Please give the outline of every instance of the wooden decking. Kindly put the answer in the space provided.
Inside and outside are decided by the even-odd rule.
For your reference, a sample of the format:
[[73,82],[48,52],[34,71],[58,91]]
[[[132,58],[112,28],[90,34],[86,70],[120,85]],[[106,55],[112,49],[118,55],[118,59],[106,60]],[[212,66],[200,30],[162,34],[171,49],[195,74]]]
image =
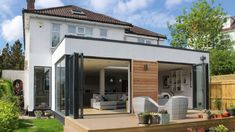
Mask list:
[[150,126],[139,125],[138,122],[137,118],[133,115],[129,114],[121,114],[119,115],[88,116],[84,118],[86,119],[79,119],[75,120],[70,117],[66,117],[65,120],[65,124],[64,131],[67,132],[150,132],[154,131],[161,132],[185,132],[193,130],[202,130],[202,131],[208,128],[213,126],[217,126],[219,124],[223,124],[230,128],[235,128],[235,117],[231,117],[220,119],[215,119],[207,120],[200,118],[193,118],[192,116],[182,120],[174,120],[169,123],[171,124],[163,125],[148,125]]

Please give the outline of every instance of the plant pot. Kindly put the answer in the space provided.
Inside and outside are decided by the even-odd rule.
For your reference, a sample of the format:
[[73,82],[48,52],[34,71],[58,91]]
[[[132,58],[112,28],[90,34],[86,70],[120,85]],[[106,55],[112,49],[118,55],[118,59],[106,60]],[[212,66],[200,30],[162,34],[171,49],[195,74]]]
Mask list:
[[229,117],[229,112],[227,110],[223,113],[223,117]]
[[168,124],[170,120],[170,115],[168,114],[159,114],[160,118],[160,124]]
[[152,115],[150,119],[150,124],[159,124],[160,122],[160,116],[156,115]]
[[222,114],[217,114],[216,117],[220,119],[224,117],[223,116]]
[[144,115],[146,116],[138,115],[139,123],[140,124],[149,124],[150,116],[151,115]]
[[227,111],[228,111],[230,116],[235,116],[235,108],[228,108]]

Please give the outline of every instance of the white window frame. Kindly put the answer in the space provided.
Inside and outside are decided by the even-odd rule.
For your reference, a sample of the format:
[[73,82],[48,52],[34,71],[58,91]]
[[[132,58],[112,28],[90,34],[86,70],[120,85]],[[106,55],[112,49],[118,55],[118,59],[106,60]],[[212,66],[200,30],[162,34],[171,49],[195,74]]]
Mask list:
[[[61,39],[61,35],[60,37],[61,33],[60,34],[61,30],[61,24],[59,23],[52,23],[51,26],[51,47],[54,48],[57,46]],[[53,47],[53,40],[52,36],[53,38],[53,33],[58,33],[59,35],[59,42],[55,45]],[[59,25],[59,31],[54,31],[53,28],[54,25]]]
[[[77,35],[80,36],[85,36],[85,27],[83,26],[77,26],[77,30],[75,31],[77,31]],[[83,28],[83,33],[79,33],[78,30],[79,28]]]

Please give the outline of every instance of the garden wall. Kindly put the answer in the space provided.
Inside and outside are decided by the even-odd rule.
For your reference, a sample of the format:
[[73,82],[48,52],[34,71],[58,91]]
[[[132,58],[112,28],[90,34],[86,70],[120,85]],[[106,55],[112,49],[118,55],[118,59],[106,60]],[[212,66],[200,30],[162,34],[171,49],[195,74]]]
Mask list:
[[19,79],[24,82],[24,70],[2,70],[2,78],[5,79],[13,81],[17,79]]

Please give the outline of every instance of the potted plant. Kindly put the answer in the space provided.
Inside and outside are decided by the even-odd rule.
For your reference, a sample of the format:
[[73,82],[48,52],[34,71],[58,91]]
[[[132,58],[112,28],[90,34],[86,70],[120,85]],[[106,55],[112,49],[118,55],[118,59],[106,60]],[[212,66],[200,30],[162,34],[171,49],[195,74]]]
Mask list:
[[150,113],[151,117],[150,118],[150,124],[159,124],[160,122],[160,117],[158,113]]
[[213,100],[214,108],[216,110],[220,110],[221,106],[221,100],[220,102],[219,98],[215,98],[214,102]]
[[231,103],[230,101],[230,106],[231,107],[227,108],[227,110],[230,116],[235,116],[235,108],[232,101]]
[[223,113],[223,117],[229,117],[229,113],[226,109]]
[[160,120],[160,124],[168,124],[170,120],[170,116],[167,111],[168,110],[163,109],[158,112],[159,114]]
[[34,112],[34,113],[36,117],[37,118],[41,118],[43,113],[42,112],[41,110],[37,110],[35,111]]
[[150,113],[142,112],[138,114],[139,124],[149,124],[150,117]]

